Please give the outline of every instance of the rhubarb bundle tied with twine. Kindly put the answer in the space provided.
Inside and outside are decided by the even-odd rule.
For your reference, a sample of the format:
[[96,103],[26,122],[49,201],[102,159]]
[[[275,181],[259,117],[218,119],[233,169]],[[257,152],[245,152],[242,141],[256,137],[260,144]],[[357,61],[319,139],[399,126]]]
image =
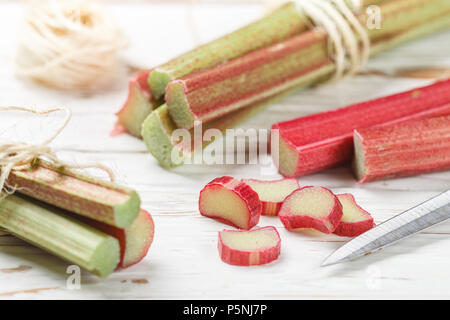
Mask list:
[[36,164],[40,158],[45,158],[54,164],[65,168],[76,169],[83,169],[94,168],[99,169],[107,173],[111,181],[115,179],[114,174],[109,168],[99,163],[87,164],[81,164],[68,163],[60,159],[48,145],[60,134],[70,121],[72,115],[71,110],[65,107],[59,107],[40,111],[25,107],[11,106],[6,107],[0,107],[0,111],[22,111],[37,114],[48,114],[60,111],[64,111],[66,115],[64,122],[50,137],[40,144],[32,145],[25,143],[0,143],[0,200],[6,196],[15,192],[16,190],[15,186],[8,185],[7,181],[8,177],[12,170],[23,170],[31,168]]

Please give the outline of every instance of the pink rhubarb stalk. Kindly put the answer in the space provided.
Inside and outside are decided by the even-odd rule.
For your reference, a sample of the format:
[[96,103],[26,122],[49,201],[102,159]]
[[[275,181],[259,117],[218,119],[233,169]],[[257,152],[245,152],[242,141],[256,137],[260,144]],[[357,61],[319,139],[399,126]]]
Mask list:
[[40,160],[37,166],[29,169],[19,171],[14,169],[10,174],[7,181],[10,186],[16,188],[18,192],[22,193],[31,197],[89,218],[96,220],[121,228],[128,226],[131,224],[139,213],[140,201],[138,194],[134,190],[109,182],[98,179],[70,170],[59,167],[42,160]]
[[394,125],[357,130],[354,134],[355,156],[354,166],[356,176],[360,183],[386,179],[416,175],[429,172],[442,171],[450,169],[450,115],[432,118],[416,120]]
[[274,124],[271,129],[279,131],[279,154],[272,155],[281,174],[288,177],[296,177],[316,172],[349,162],[353,154],[353,130],[379,125],[387,125],[413,119],[431,117],[450,113],[450,79],[432,85],[385,97],[353,105],[335,110],[312,115]]
[[199,200],[199,210],[202,215],[236,227],[242,229],[249,230],[259,222],[262,206],[257,193],[248,185],[229,176],[225,176],[214,179],[201,190]]

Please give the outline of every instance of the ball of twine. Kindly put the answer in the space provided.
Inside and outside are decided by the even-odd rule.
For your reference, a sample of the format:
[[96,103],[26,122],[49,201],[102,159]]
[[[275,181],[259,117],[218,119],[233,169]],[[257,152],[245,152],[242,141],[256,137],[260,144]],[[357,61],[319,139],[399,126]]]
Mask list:
[[120,65],[117,55],[118,49],[126,46],[126,40],[111,18],[99,5],[83,0],[35,0],[28,2],[28,8],[23,27],[18,38],[18,49],[16,59],[16,65],[18,74],[54,88],[63,89],[83,89],[104,84],[116,74]]

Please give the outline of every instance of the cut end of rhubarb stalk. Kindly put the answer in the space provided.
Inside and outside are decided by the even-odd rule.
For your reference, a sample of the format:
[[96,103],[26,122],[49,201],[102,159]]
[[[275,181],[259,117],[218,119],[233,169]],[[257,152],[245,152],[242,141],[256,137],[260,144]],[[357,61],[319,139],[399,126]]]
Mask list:
[[280,219],[284,225],[289,230],[298,231],[298,229],[308,228],[312,228],[327,234],[332,233],[338,225],[343,215],[342,206],[336,196],[328,189],[321,187],[305,187],[295,191],[288,196],[283,203],[279,212]]
[[195,119],[190,109],[185,93],[186,89],[183,80],[177,80],[169,83],[167,87],[166,96],[166,102],[168,106],[171,117],[178,127],[182,128],[191,129],[194,125]]
[[95,251],[92,259],[90,263],[93,269],[93,273],[98,275],[103,278],[106,277],[114,271],[120,260],[120,256],[115,254],[116,252],[120,252],[120,247],[118,242],[116,238],[110,237],[106,237],[99,245]]
[[343,215],[341,220],[338,226],[333,233],[340,236],[353,237],[357,236],[365,232],[370,229],[374,227],[374,222],[372,216],[358,205],[357,204],[353,195],[349,194],[341,194],[337,196],[343,207]]
[[294,179],[284,179],[272,181],[264,181],[253,179],[243,179],[242,181],[247,184],[255,191],[256,191],[262,203],[262,215],[275,216],[278,214],[281,205],[285,198],[295,190],[299,188],[298,180]]
[[152,71],[148,77],[148,84],[151,89],[152,94],[155,99],[158,99],[163,97],[164,96],[166,87],[168,83],[172,80],[169,75],[168,73],[163,70],[157,69],[153,70]]
[[[279,171],[283,176],[288,177],[295,177],[298,164],[299,157],[296,148],[283,138],[284,137],[280,134],[278,139],[279,153],[278,155],[272,154],[272,157]],[[272,127],[272,130],[278,130],[277,124]],[[273,134],[273,131],[270,133]]]
[[357,131],[355,131],[354,134],[353,138],[354,146],[354,158],[353,165],[354,173],[358,181],[362,181],[365,175],[365,159],[364,150],[361,138]]
[[[186,156],[181,151],[175,150],[177,144],[172,141],[172,134],[177,128],[169,116],[167,106],[163,105],[151,113],[145,120],[142,129],[142,136],[149,151],[158,161],[160,165],[166,168],[173,168],[183,163],[182,159]],[[174,159],[181,159],[178,164]],[[173,152],[175,152],[177,156],[175,158]]]
[[271,226],[249,231],[223,230],[219,232],[218,247],[221,259],[226,263],[233,265],[246,266],[266,264],[278,259],[280,254],[281,240],[276,228]]
[[152,218],[150,214],[146,211],[141,209],[140,213],[131,226],[125,229],[126,245],[125,252],[121,263],[121,267],[125,268],[133,265],[137,263],[143,259],[147,254],[150,247],[153,241],[154,235],[154,223]]
[[262,206],[258,195],[251,187],[244,183],[231,177],[226,176],[215,179],[206,185],[201,191],[199,201],[199,210],[202,215],[212,218],[241,229],[250,229],[258,223],[261,213]]
[[153,99],[149,88],[147,82],[149,72],[148,70],[140,73],[129,82],[129,92],[127,100],[121,110],[117,113],[118,117],[118,123],[122,125],[131,134],[137,137],[141,137],[141,126],[145,119],[152,111],[154,109],[161,104],[161,103]]

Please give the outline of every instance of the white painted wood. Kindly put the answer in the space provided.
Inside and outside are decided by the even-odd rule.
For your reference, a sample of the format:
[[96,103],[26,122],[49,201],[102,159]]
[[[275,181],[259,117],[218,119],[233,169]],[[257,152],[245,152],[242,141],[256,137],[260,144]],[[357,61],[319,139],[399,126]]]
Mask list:
[[[115,120],[114,114],[126,98],[127,79],[119,80],[113,88],[99,92],[84,93],[58,92],[16,78],[13,71],[13,59],[16,34],[23,8],[21,3],[8,1],[0,4],[0,31],[0,104],[44,107],[59,105],[71,107],[74,115],[70,125],[52,144],[64,158],[78,161],[95,160],[104,162],[113,168],[121,181],[137,189],[143,201],[143,207],[153,214],[156,225],[156,238],[148,256],[139,265],[113,274],[107,280],[83,273],[81,290],[66,289],[66,263],[5,233],[0,233],[0,298],[54,299],[81,298],[164,298],[275,298],[450,298],[448,270],[450,263],[450,223],[445,223],[378,253],[355,262],[319,269],[321,261],[347,240],[336,236],[288,233],[276,218],[263,217],[259,226],[276,225],[282,237],[282,254],[280,260],[270,265],[258,267],[232,267],[221,262],[216,249],[217,231],[227,227],[212,220],[200,217],[197,208],[198,193],[205,183],[217,176],[230,175],[240,178],[261,178],[261,168],[257,166],[231,165],[223,166],[185,166],[169,171],[160,168],[140,140],[124,135],[112,139],[108,134]],[[186,4],[160,2],[156,4],[133,2],[127,5],[115,2],[110,8],[130,38],[130,46],[123,55],[126,61],[138,67],[150,67],[194,46],[194,40],[186,22]],[[376,222],[380,222],[450,187],[450,171],[362,185],[356,185],[348,168],[337,168],[299,179],[301,185],[319,185],[331,188],[335,193],[352,192],[360,204],[374,215]],[[359,76],[293,94],[248,121],[243,127],[268,128],[274,122],[329,109],[427,84],[430,80],[391,78],[376,76]],[[366,69],[391,72],[396,69],[423,66],[450,66],[450,32],[444,32],[387,52],[372,60]],[[200,41],[206,41],[246,23],[259,15],[263,8],[257,4],[236,5],[203,2],[191,10]],[[43,139],[62,117],[32,118],[14,113],[1,113],[0,118],[0,137],[31,141]],[[263,178],[280,178],[276,173]]]

